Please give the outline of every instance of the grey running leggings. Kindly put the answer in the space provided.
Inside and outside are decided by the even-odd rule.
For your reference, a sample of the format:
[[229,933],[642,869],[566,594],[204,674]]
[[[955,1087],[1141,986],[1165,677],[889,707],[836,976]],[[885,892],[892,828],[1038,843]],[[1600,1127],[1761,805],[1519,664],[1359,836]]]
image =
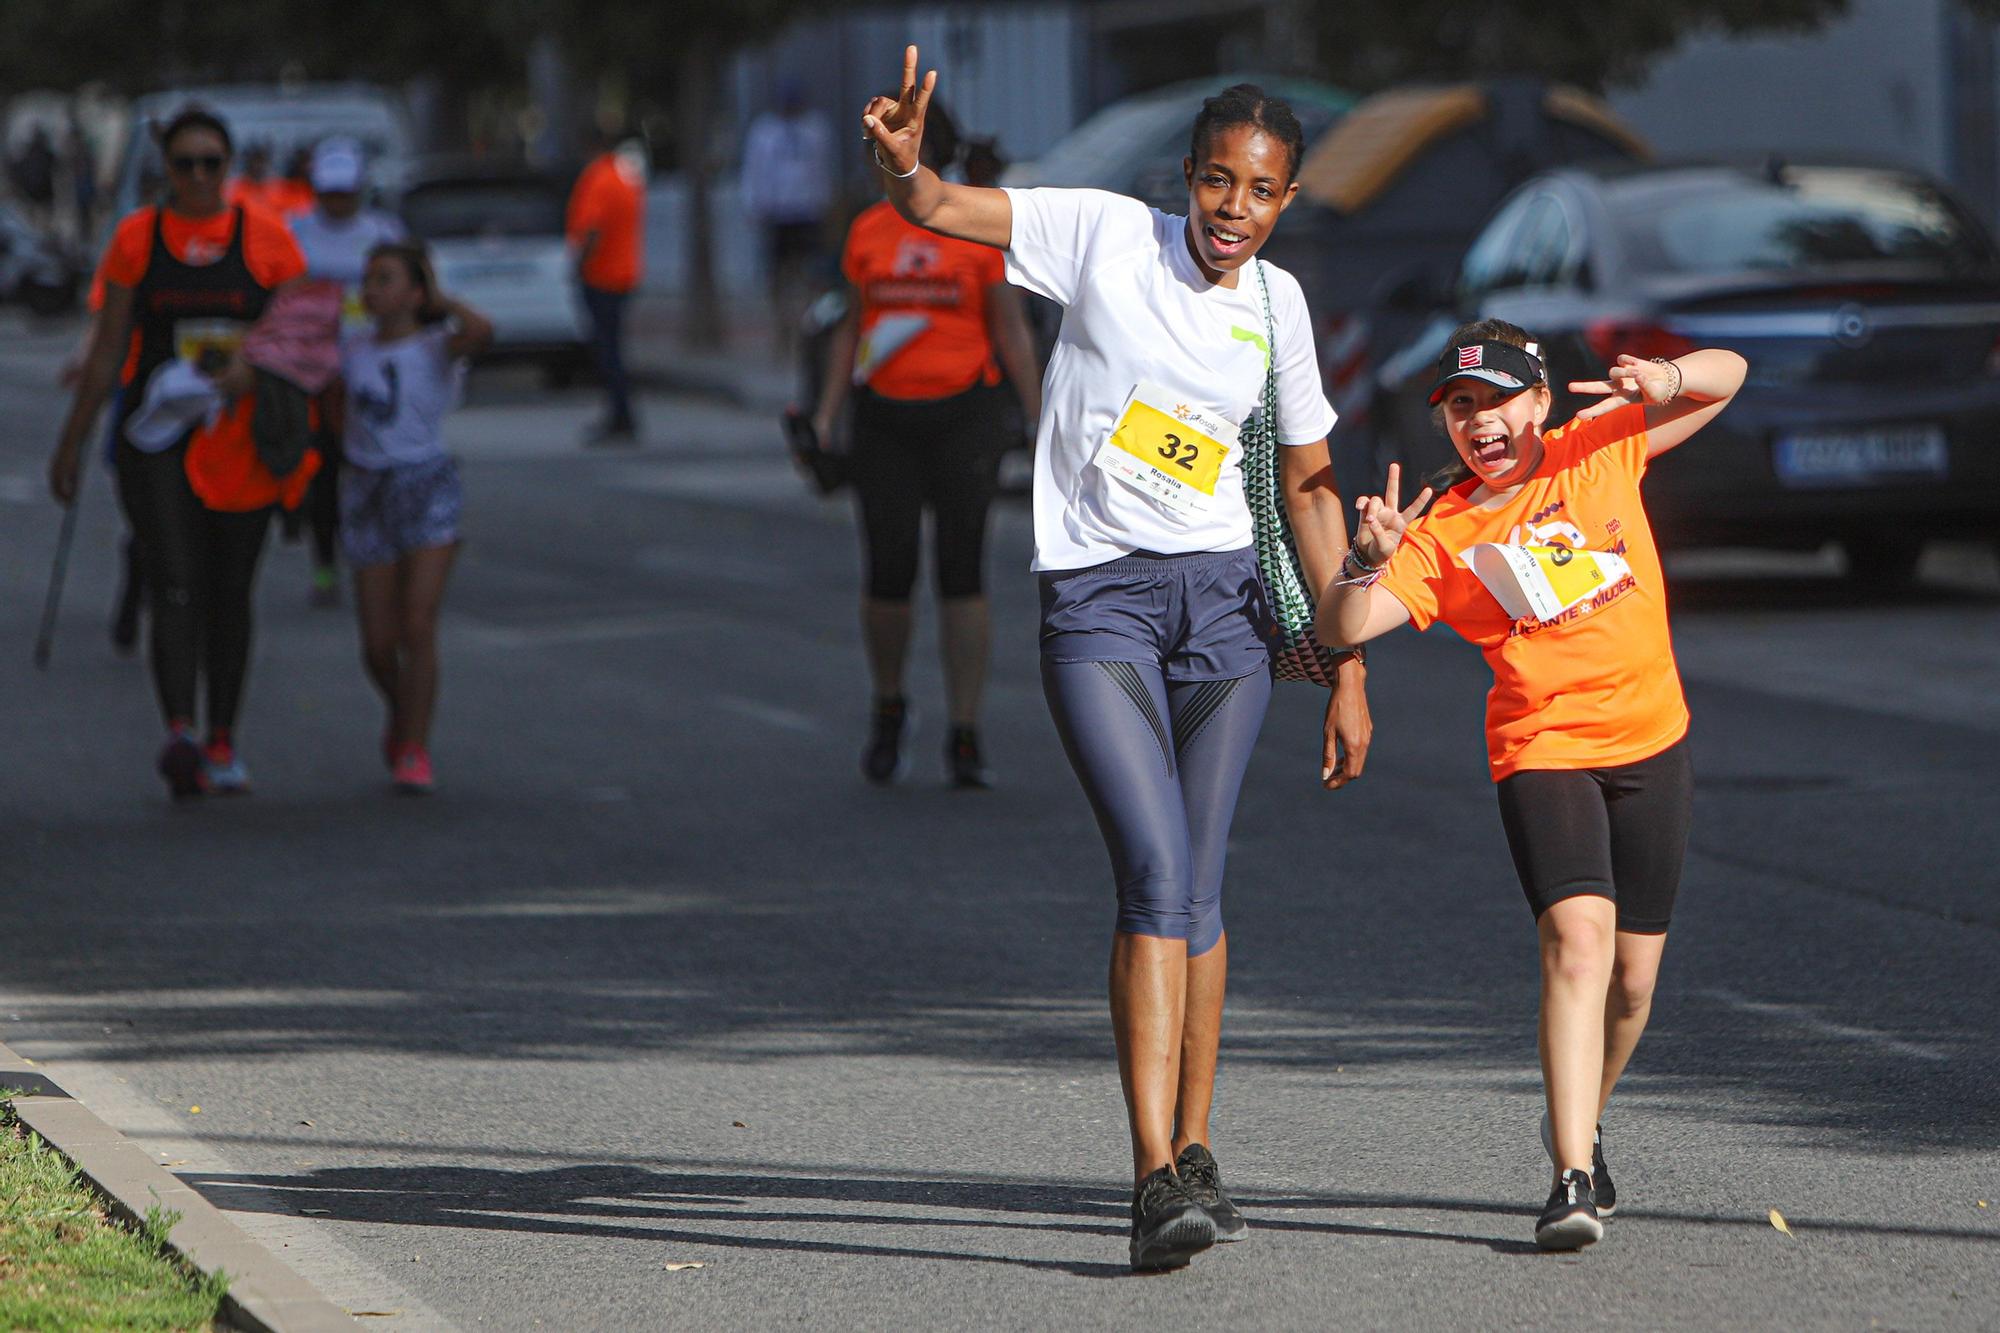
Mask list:
[[1267,669],[1232,680],[1168,682],[1158,665],[1123,662],[1060,662],[1042,660],[1044,693],[1071,764],[1091,803],[1112,861],[1118,891],[1118,932],[1186,941],[1190,958],[1210,951],[1223,934],[1220,900],[1228,836],[1240,787],[1270,699],[1273,681]]

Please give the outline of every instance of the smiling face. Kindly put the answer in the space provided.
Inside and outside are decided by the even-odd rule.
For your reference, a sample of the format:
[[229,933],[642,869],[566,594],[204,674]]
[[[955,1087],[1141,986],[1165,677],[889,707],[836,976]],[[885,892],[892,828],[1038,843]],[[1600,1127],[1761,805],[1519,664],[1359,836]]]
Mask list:
[[1448,382],[1438,407],[1441,422],[1462,460],[1478,479],[1494,489],[1512,486],[1526,479],[1540,463],[1544,452],[1539,433],[1553,402],[1547,386],[1538,384],[1523,390],[1509,390],[1469,377]]
[[1282,141],[1251,124],[1218,128],[1203,145],[1203,157],[1183,159],[1189,191],[1189,245],[1194,256],[1211,282],[1234,284],[1232,275],[1253,257],[1299,189],[1292,179],[1293,162]]
[[170,207],[187,216],[205,216],[219,211],[223,205],[223,190],[231,159],[229,148],[223,137],[205,126],[191,125],[181,129],[162,145],[170,190]]

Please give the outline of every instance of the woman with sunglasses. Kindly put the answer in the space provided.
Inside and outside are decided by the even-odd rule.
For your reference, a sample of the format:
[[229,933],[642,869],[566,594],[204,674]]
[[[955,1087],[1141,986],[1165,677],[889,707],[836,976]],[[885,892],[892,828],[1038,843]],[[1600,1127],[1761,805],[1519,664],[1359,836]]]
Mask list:
[[[272,290],[304,274],[305,259],[282,221],[259,210],[228,206],[223,195],[232,153],[228,127],[207,110],[189,106],[173,118],[159,137],[169,179],[165,201],[137,209],[119,223],[102,262],[103,300],[81,376],[49,467],[51,491],[63,506],[75,503],[82,446],[115,384],[120,390],[114,461],[119,497],[147,573],[153,677],[168,734],[157,765],[175,799],[248,791],[248,776],[236,753],[234,733],[248,667],[254,575],[274,506],[296,507],[314,468],[312,459],[281,481],[260,460],[252,433],[254,374],[238,354],[243,332],[260,316]],[[141,448],[130,425],[143,410],[156,375],[185,360],[209,377],[218,394],[213,408],[163,440],[156,425]],[[196,740],[197,691],[206,682],[207,743]]]

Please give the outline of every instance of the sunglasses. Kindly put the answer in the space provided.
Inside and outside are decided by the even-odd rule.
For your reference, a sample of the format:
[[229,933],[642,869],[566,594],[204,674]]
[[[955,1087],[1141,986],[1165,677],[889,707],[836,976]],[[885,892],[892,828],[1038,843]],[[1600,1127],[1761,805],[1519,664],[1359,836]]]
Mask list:
[[225,156],[218,154],[204,155],[174,155],[168,159],[168,165],[173,171],[184,174],[193,174],[198,170],[210,173],[219,173],[223,168],[227,160]]

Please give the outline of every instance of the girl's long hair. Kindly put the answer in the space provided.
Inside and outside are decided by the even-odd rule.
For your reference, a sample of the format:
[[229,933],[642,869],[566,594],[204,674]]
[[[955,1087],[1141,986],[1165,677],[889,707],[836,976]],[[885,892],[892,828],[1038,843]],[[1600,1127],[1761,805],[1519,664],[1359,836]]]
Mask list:
[[421,324],[434,325],[448,318],[443,305],[441,290],[436,280],[429,252],[422,243],[412,242],[381,242],[367,252],[366,263],[372,263],[379,258],[390,258],[403,265],[410,278],[423,292],[423,301],[418,310],[418,319]]

